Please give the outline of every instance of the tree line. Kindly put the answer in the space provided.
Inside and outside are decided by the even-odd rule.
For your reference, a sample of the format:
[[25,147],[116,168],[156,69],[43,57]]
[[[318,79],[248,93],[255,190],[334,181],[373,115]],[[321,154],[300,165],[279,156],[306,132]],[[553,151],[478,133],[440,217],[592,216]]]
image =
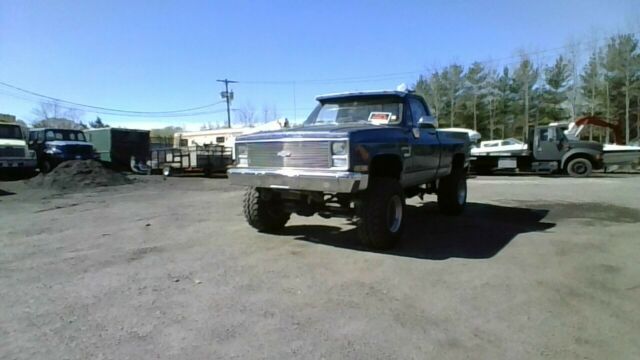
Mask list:
[[[536,64],[528,54],[521,54],[518,63],[498,69],[489,67],[482,62],[475,62],[466,68],[455,63],[419,76],[415,85],[416,92],[424,96],[434,115],[438,117],[441,126],[472,128],[481,133],[484,139],[505,138],[510,137],[525,138],[529,127],[554,122],[570,121],[584,115],[597,115],[620,125],[627,141],[640,137],[640,54],[636,34],[621,34],[609,38],[605,44],[594,48],[584,64],[578,64],[577,45],[571,48],[568,55],[558,55],[553,62],[546,64]],[[608,129],[589,128],[589,140],[611,141]]]

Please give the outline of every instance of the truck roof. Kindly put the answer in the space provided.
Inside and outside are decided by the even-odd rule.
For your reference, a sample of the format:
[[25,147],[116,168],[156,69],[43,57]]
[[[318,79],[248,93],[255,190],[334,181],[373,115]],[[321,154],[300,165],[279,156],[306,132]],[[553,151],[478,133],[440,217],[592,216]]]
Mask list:
[[371,91],[348,92],[329,94],[317,96],[315,100],[322,102],[328,100],[347,98],[365,97],[386,96],[394,96],[398,97],[403,98],[411,93],[407,91],[389,90],[373,90]]
[[44,131],[48,130],[65,131],[70,131],[83,132],[83,130],[77,129],[65,129],[49,127],[45,127],[47,128],[30,128],[29,131]]

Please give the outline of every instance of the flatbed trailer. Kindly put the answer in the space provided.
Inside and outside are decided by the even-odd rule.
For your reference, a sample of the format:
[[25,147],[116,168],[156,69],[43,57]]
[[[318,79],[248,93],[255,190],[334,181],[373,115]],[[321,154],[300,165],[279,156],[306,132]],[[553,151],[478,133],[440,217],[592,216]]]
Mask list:
[[594,169],[601,169],[603,165],[603,145],[593,142],[568,139],[564,132],[567,127],[563,124],[556,124],[547,126],[540,126],[530,129],[528,140],[520,149],[512,149],[508,151],[493,151],[489,148],[474,148],[471,153],[471,170],[479,174],[489,174],[494,172],[507,170],[514,171],[552,173],[563,172],[575,177],[582,177],[589,176]]
[[174,148],[155,149],[150,152],[150,162],[151,170],[157,172],[161,172],[166,176],[177,175],[187,173],[201,173],[207,176],[216,173],[224,173],[232,163],[232,149],[219,145],[207,145],[205,146],[193,146]]

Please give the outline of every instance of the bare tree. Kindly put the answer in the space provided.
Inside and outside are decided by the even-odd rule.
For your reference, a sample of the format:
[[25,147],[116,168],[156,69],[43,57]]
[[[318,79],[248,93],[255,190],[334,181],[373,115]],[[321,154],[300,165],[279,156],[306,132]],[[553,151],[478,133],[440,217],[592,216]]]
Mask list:
[[48,102],[41,102],[38,107],[34,108],[32,112],[36,117],[35,121],[41,120],[58,119],[66,119],[78,122],[80,121],[83,115],[82,111],[77,109],[69,108],[62,106],[59,102],[55,101],[50,101]]
[[255,107],[251,103],[247,103],[243,108],[235,109],[235,113],[236,121],[244,126],[252,126],[255,120]]
[[262,122],[267,122],[272,121],[277,119],[280,115],[275,105],[267,106],[269,105],[263,105],[262,110],[262,116],[263,114]]

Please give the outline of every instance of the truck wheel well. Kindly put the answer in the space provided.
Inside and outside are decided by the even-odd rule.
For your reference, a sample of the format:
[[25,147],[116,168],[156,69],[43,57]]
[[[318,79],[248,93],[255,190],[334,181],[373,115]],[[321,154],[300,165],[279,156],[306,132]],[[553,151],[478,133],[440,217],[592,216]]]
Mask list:
[[400,179],[400,175],[402,171],[402,163],[398,156],[389,154],[390,155],[381,155],[377,156],[372,160],[369,171],[370,175],[374,177],[388,177],[398,179]]
[[566,169],[568,164],[574,159],[579,158],[583,158],[589,160],[594,167],[596,166],[593,156],[587,153],[577,153],[570,156],[566,159],[564,161],[562,165],[562,169]]
[[464,154],[456,154],[453,156],[452,163],[452,170],[457,169],[463,169],[465,165],[465,158]]

